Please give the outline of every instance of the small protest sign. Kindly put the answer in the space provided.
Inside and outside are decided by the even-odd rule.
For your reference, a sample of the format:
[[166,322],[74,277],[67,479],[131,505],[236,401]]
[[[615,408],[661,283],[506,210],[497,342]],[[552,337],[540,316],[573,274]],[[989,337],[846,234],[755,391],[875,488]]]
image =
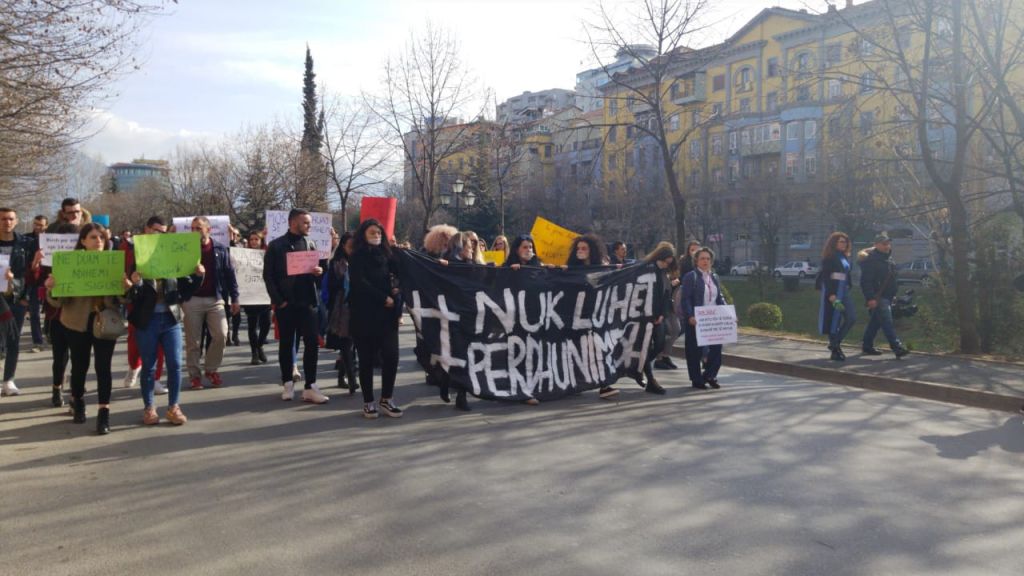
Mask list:
[[125,252],[120,250],[100,251],[75,250],[55,252],[52,257],[53,264],[52,271],[55,283],[51,294],[55,297],[123,295],[125,291],[124,281],[125,275]]
[[[327,213],[311,213],[312,224],[308,238],[314,242],[320,255],[320,259],[329,259],[331,255],[331,215]],[[268,243],[272,240],[281,236],[288,232],[288,211],[266,210],[267,238]]]
[[579,234],[559,226],[539,216],[535,220],[531,232],[534,242],[535,253],[544,264],[563,265],[567,263],[572,242]]
[[192,274],[200,260],[200,234],[191,232],[187,234],[148,234],[136,236],[134,242],[136,268],[143,278],[152,279],[178,278]]
[[319,266],[320,255],[317,251],[307,251],[291,252],[287,253],[287,275],[289,276],[313,273],[313,269]]
[[230,255],[235,272],[239,290],[239,304],[244,305],[267,305],[271,304],[263,278],[264,250],[233,247],[230,250]]
[[67,234],[41,233],[39,236],[39,247],[43,255],[41,262],[42,266],[52,266],[52,256],[54,252],[61,251],[69,251],[74,250],[78,240],[78,233]]
[[484,261],[488,263],[492,263],[498,266],[503,266],[505,259],[505,252],[502,250],[495,250],[493,251],[484,251],[483,254]]
[[698,346],[704,346],[717,345],[737,342],[737,319],[734,305],[715,305],[713,306],[697,306],[694,310],[694,316],[697,322],[696,327],[697,342]]
[[[218,215],[216,216],[206,216],[211,225],[211,236],[215,242],[226,247],[230,246],[230,235],[229,231],[230,219],[228,215]],[[177,233],[191,233],[191,224],[196,216],[188,216],[186,217],[173,217],[173,224]]]
[[10,255],[4,254],[0,256],[0,293],[6,293],[9,287],[9,283],[6,277],[6,274],[10,266]]

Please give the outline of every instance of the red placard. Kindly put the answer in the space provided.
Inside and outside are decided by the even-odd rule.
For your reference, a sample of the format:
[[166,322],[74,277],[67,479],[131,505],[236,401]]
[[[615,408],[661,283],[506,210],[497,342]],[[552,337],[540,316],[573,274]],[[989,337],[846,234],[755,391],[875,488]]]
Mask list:
[[320,253],[314,250],[305,251],[291,252],[287,253],[287,276],[313,273],[313,269],[319,265]]
[[378,220],[384,228],[387,239],[393,238],[394,234],[394,227],[397,208],[397,199],[389,197],[363,197],[361,203],[360,218],[360,222],[373,218]]

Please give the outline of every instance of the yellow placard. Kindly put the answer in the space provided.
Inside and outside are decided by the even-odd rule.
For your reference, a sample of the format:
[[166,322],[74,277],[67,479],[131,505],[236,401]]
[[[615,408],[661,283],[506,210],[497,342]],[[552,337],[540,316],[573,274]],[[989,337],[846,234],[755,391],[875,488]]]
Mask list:
[[484,251],[483,254],[484,261],[487,263],[492,263],[498,266],[503,266],[505,259],[505,252],[502,250],[494,250],[492,251]]
[[539,216],[535,220],[531,232],[534,239],[535,252],[544,264],[563,265],[567,263],[572,242],[579,234],[559,226]]

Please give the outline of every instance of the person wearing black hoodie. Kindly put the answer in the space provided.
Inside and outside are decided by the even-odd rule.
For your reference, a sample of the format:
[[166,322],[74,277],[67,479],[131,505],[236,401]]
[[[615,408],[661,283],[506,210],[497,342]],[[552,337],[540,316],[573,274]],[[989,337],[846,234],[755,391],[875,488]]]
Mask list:
[[861,288],[865,298],[870,317],[863,336],[862,350],[865,355],[881,355],[882,353],[873,346],[878,330],[882,330],[892,350],[898,359],[906,355],[910,352],[901,342],[895,331],[891,308],[892,299],[897,295],[897,277],[896,268],[891,256],[892,244],[890,237],[884,232],[874,238],[874,247],[857,254],[861,271]]

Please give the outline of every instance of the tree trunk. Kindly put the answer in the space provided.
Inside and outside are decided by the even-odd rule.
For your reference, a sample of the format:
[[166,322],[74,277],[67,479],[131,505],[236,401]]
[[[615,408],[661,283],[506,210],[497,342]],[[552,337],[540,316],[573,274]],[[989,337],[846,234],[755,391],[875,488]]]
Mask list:
[[970,297],[971,293],[969,262],[969,235],[966,209],[958,202],[950,202],[950,214],[953,266],[953,277],[955,296],[955,304],[960,336],[960,352],[967,354],[976,354],[980,352],[980,343],[976,324],[975,301]]

